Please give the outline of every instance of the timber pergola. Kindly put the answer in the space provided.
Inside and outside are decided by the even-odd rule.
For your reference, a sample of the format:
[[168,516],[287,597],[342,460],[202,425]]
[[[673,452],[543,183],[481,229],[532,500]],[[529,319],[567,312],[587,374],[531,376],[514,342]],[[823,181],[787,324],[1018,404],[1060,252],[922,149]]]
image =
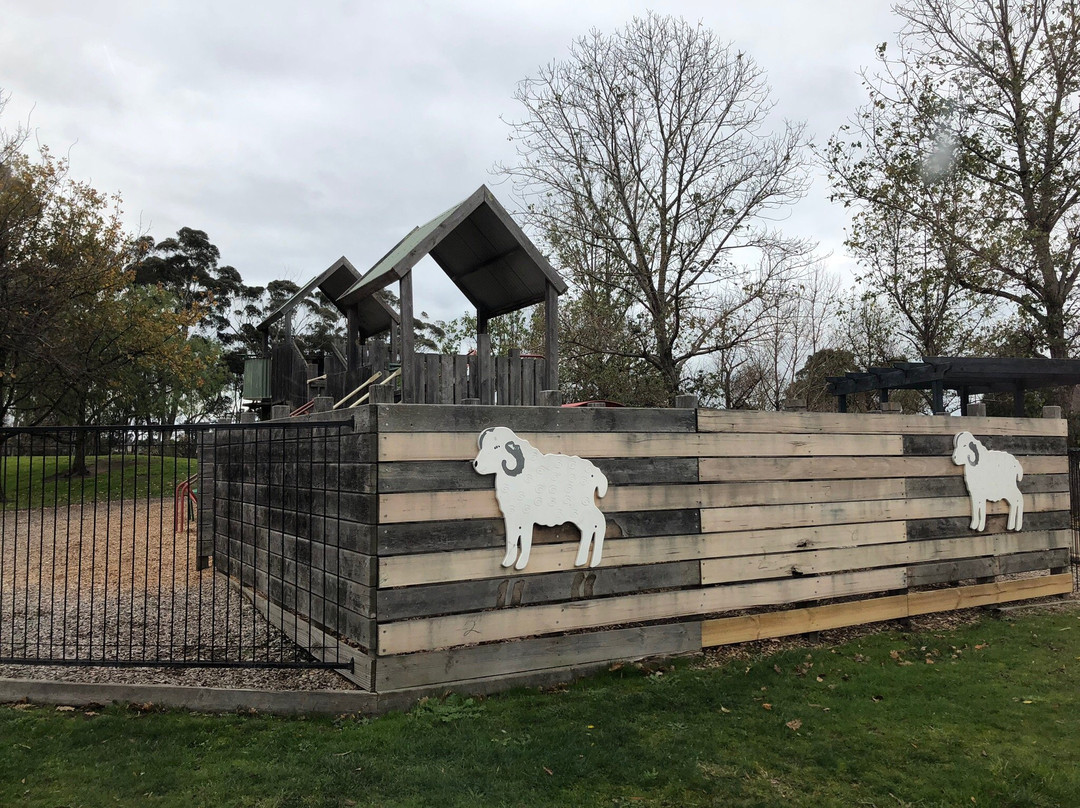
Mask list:
[[476,309],[478,376],[481,381],[481,403],[494,404],[489,327],[489,319],[542,302],[545,306],[545,389],[558,389],[558,296],[568,288],[558,273],[536,248],[486,186],[481,186],[469,197],[408,234],[369,271],[338,298],[336,304],[346,312],[394,282],[399,284],[401,334],[402,402],[415,402],[413,365],[415,361],[412,269],[425,255],[429,254]]
[[1019,417],[1024,416],[1024,395],[1029,390],[1080,384],[1080,360],[1035,358],[938,357],[924,357],[921,362],[894,362],[888,367],[875,367],[863,372],[849,372],[844,377],[828,377],[828,391],[838,397],[838,411],[847,412],[847,395],[878,390],[882,404],[889,401],[889,391],[905,389],[931,390],[934,414],[944,414],[944,389],[956,391],[960,397],[962,415],[966,415],[971,395],[1002,392],[1012,393],[1014,397],[1014,414]]

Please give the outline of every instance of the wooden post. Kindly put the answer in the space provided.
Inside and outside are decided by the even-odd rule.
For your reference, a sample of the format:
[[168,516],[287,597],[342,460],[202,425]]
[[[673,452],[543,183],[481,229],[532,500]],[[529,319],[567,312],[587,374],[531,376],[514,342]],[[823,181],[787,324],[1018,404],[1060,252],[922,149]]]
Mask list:
[[479,386],[478,391],[481,404],[489,405],[494,403],[493,392],[493,381],[489,326],[488,318],[480,316],[478,312],[477,321],[477,365]]
[[557,390],[559,386],[559,376],[558,369],[559,359],[558,336],[558,292],[554,285],[549,282],[546,286],[545,313],[545,352],[546,366],[544,384],[544,388],[550,390]]
[[1014,396],[1014,413],[1015,417],[1025,417],[1025,396],[1026,390],[1023,383],[1017,382],[1015,387]]
[[838,413],[847,413],[848,410],[847,405],[847,398],[846,394],[841,394],[837,396],[838,402]]
[[348,309],[346,317],[346,364],[347,379],[353,379],[347,374],[358,372],[361,363],[360,356],[360,347],[357,337],[359,329],[359,314],[357,306],[353,306]]
[[293,312],[289,311],[284,317],[283,326],[284,341],[287,345],[293,342]]
[[410,270],[400,279],[399,286],[401,333],[400,347],[401,355],[402,403],[415,403],[415,377],[414,368],[416,360],[414,355],[413,302],[412,276]]
[[986,417],[986,403],[969,404],[967,414],[972,417]]
[[960,412],[961,416],[967,416],[970,403],[970,395],[968,386],[961,387],[960,396]]
[[675,408],[682,409],[693,409],[697,408],[698,402],[697,396],[693,394],[684,394],[675,396]]
[[932,381],[932,406],[933,414],[937,415],[944,414],[943,393],[943,383],[940,379]]
[[541,390],[538,395],[538,406],[560,407],[562,403],[562,398],[561,391],[555,390]]

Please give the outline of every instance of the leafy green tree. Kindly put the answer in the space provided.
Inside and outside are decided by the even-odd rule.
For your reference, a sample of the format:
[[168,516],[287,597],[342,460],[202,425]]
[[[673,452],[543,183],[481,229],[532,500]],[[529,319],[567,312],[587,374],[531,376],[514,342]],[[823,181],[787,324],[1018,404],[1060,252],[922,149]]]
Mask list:
[[1068,357],[1076,336],[1076,285],[1080,270],[1076,254],[1080,219],[1080,122],[1076,98],[1080,92],[1080,15],[1073,0],[908,0],[895,7],[904,24],[896,56],[883,45],[878,50],[880,74],[866,78],[870,99],[853,123],[832,140],[827,155],[840,200],[861,210],[890,211],[911,222],[911,229],[926,232],[940,258],[940,271],[961,288],[1012,304],[1038,325],[1041,345],[1053,357]]

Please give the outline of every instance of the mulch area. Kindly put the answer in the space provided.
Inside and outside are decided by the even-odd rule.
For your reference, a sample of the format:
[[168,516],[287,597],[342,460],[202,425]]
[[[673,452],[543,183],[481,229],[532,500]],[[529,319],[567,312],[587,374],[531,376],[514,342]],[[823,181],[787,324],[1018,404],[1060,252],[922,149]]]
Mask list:
[[[196,570],[194,529],[174,533],[172,501],[118,501],[107,506],[3,512],[0,528],[0,657],[61,659],[92,658],[116,662],[146,659],[263,659],[292,663],[305,657],[218,573]],[[249,669],[131,667],[0,664],[0,677],[89,682],[111,682],[272,689],[355,689],[353,683],[326,669]]]

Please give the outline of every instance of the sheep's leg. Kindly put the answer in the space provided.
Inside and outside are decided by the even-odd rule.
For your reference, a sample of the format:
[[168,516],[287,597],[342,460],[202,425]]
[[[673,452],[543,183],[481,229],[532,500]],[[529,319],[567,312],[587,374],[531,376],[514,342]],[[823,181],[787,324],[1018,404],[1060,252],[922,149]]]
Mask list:
[[606,525],[604,521],[602,519],[594,525],[592,530],[593,538],[593,545],[592,558],[590,566],[595,567],[599,565],[601,561],[603,544]]
[[978,530],[981,529],[979,525],[980,505],[980,501],[973,496],[970,497],[971,503],[971,520],[969,525],[970,529]]
[[982,531],[985,529],[986,518],[987,514],[987,506],[988,504],[986,500],[980,500],[978,511],[978,523],[977,530]]
[[520,570],[524,569],[528,562],[530,556],[534,524],[530,521],[520,527],[520,538],[521,552],[515,565],[516,570]]
[[1007,529],[1018,531],[1022,529],[1023,517],[1023,496],[1019,493],[1008,499],[1010,509],[1008,519]]
[[579,567],[585,565],[588,559],[590,545],[592,542],[593,532],[588,529],[587,526],[575,523],[581,533],[578,550],[575,559],[574,564]]
[[506,538],[506,554],[502,562],[502,567],[509,567],[513,565],[518,555],[518,547],[520,535],[523,529],[509,518],[505,518]]

